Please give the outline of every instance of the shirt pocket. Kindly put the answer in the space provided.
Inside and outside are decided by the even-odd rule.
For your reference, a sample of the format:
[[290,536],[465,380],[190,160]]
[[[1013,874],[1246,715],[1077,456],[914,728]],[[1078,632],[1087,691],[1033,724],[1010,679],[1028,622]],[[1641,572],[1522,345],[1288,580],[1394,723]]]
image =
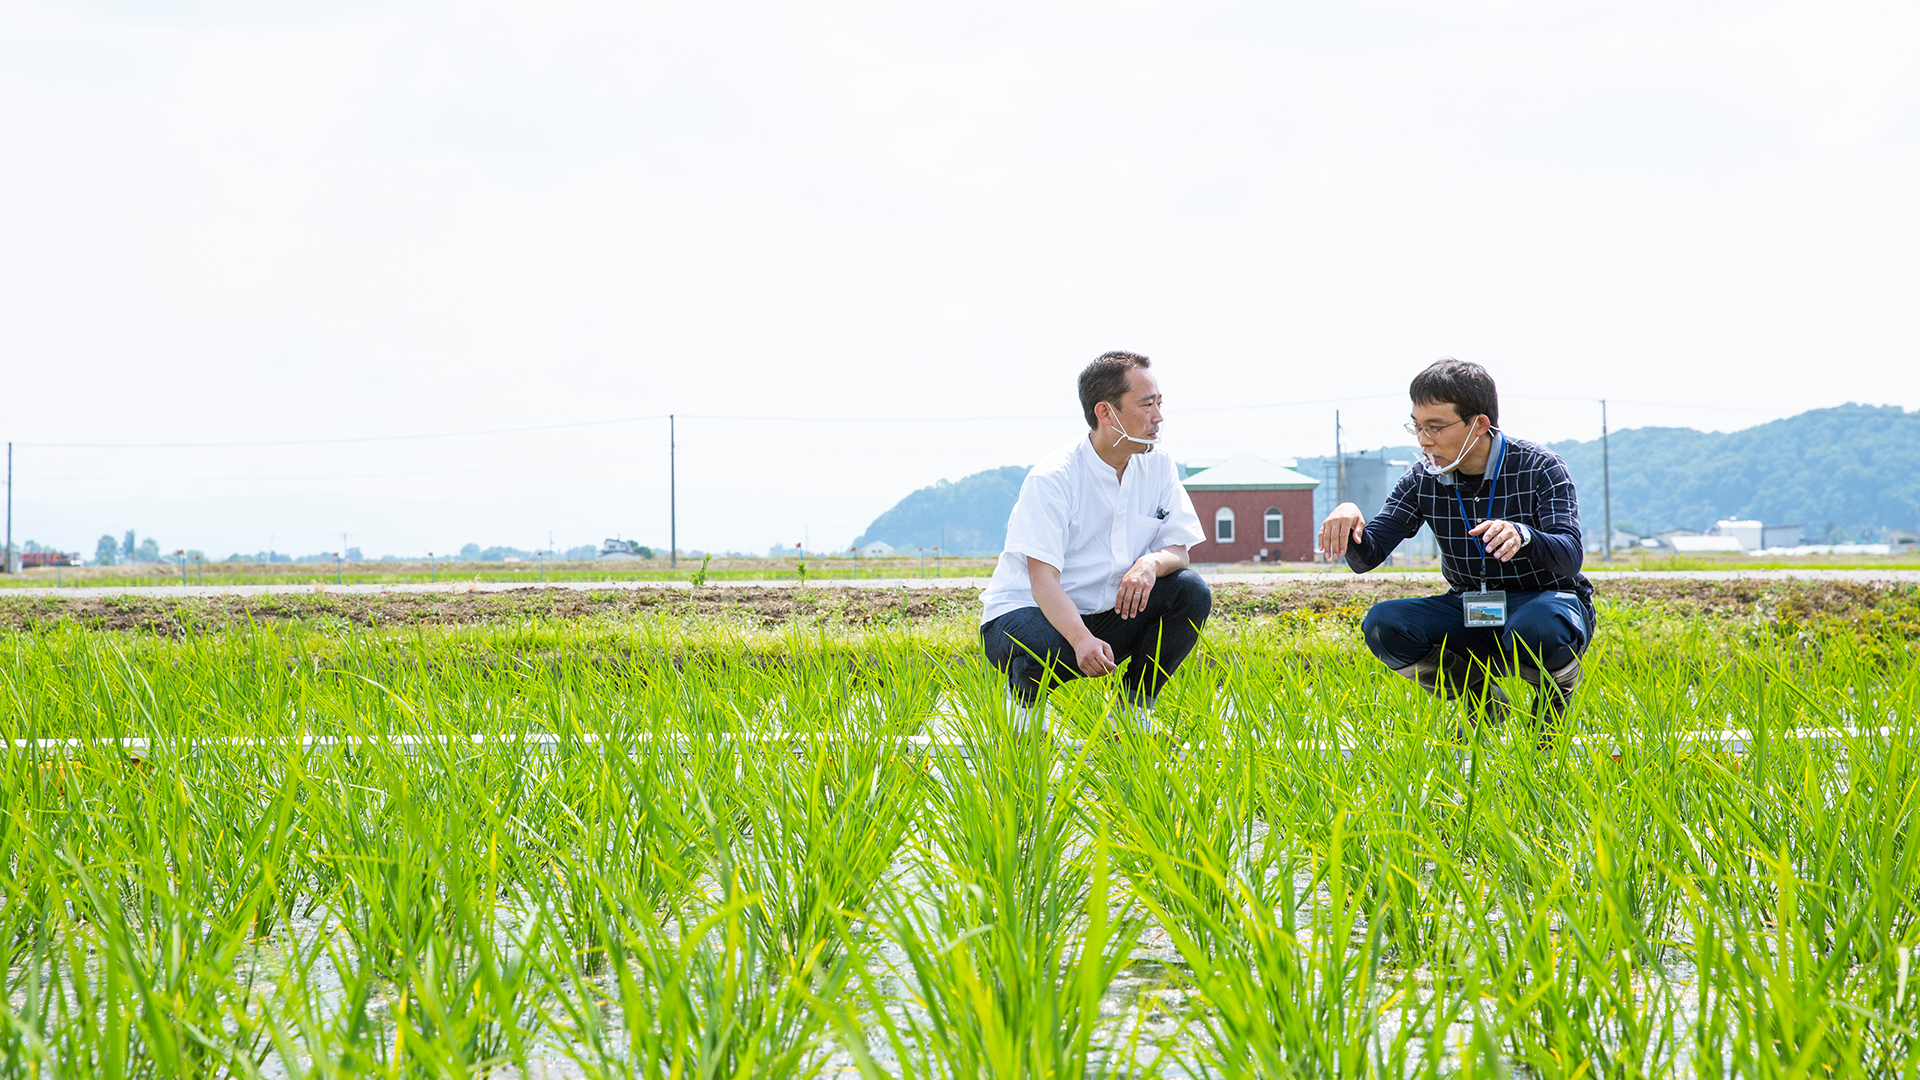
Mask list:
[[1137,513],[1132,515],[1132,524],[1129,530],[1129,541],[1135,558],[1145,554],[1152,550],[1152,543],[1165,521],[1150,514]]

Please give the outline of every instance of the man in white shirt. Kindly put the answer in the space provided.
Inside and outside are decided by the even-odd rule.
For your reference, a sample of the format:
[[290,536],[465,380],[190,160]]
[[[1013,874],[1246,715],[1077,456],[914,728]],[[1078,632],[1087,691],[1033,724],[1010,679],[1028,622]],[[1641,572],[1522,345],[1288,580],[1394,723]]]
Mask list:
[[1153,452],[1162,420],[1160,391],[1146,356],[1109,351],[1081,371],[1077,386],[1089,433],[1039,462],[1025,479],[1008,524],[1006,544],[983,598],[982,635],[988,660],[1006,672],[1017,709],[1030,709],[1044,681],[1107,676],[1124,666],[1123,697],[1136,724],[1151,728],[1150,713],[1161,687],[1191,651],[1211,608],[1211,590],[1189,566],[1188,548],[1206,536],[1170,457]]

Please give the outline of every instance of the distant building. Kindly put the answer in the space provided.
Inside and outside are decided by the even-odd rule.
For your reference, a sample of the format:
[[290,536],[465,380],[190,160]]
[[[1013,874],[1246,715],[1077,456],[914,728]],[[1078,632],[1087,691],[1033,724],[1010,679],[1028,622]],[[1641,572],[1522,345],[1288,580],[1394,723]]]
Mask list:
[[1639,535],[1628,531],[1616,528],[1612,536],[1611,547],[1615,550],[1630,549],[1641,545],[1642,539]]
[[1764,546],[1761,542],[1765,528],[1760,520],[1720,520],[1708,534],[1712,537],[1733,537],[1738,543],[1738,550],[1751,551]]
[[896,549],[884,541],[876,540],[858,549],[859,557],[878,557],[890,554]]
[[1742,545],[1740,538],[1735,535],[1695,535],[1673,536],[1666,541],[1675,553],[1740,552],[1747,550]]
[[597,558],[603,560],[638,560],[644,557],[640,551],[637,542],[623,540],[616,538],[610,538],[605,540]]
[[[1748,552],[1799,548],[1804,545],[1804,527],[1798,524],[1766,525],[1757,520],[1730,520],[1720,520],[1708,534],[1710,538],[1732,538],[1738,542],[1738,550]],[[1724,548],[1703,548],[1695,547],[1690,550],[1731,550]]]
[[51,552],[16,552],[15,556],[21,568],[26,569],[51,566],[72,566],[80,564],[81,556],[77,553]]
[[1183,481],[1208,537],[1190,550],[1193,562],[1311,561],[1315,539],[1313,492],[1320,482],[1278,462],[1242,454],[1202,468],[1183,466]]
[[1762,532],[1761,548],[1789,548],[1804,545],[1804,526],[1800,524],[1764,525]]

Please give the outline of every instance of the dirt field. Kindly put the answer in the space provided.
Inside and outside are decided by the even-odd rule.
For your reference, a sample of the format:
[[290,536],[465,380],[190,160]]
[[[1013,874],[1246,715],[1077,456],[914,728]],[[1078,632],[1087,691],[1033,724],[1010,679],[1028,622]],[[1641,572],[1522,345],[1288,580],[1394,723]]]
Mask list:
[[[96,629],[139,631],[169,635],[220,630],[249,623],[343,619],[368,628],[653,617],[700,617],[767,627],[798,622],[851,628],[969,622],[978,612],[978,589],[720,588],[583,591],[529,588],[493,592],[342,594],[186,597],[0,597],[0,629],[26,630],[70,623]],[[1873,619],[1920,627],[1920,586],[1827,581],[1673,581],[1626,579],[1602,582],[1596,595],[1604,611],[1644,610],[1716,620],[1816,621]],[[1430,594],[1435,586],[1383,576],[1376,578],[1289,578],[1261,584],[1224,583],[1215,588],[1215,620],[1226,624],[1258,617],[1313,617],[1355,620],[1380,599]]]

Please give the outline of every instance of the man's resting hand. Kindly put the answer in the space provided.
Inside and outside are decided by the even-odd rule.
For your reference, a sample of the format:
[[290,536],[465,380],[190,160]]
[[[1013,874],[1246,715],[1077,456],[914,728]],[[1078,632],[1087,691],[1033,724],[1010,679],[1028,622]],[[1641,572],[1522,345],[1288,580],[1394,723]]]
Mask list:
[[1074,645],[1077,666],[1083,675],[1090,678],[1102,677],[1113,672],[1117,668],[1110,644],[1089,633]]
[[1135,617],[1145,609],[1151,591],[1158,578],[1158,565],[1153,554],[1144,555],[1132,565],[1123,577],[1118,588],[1115,605],[1116,612],[1123,620]]
[[1523,545],[1523,538],[1517,527],[1504,519],[1490,519],[1469,530],[1469,534],[1480,538],[1488,553],[1501,562],[1510,561]]

